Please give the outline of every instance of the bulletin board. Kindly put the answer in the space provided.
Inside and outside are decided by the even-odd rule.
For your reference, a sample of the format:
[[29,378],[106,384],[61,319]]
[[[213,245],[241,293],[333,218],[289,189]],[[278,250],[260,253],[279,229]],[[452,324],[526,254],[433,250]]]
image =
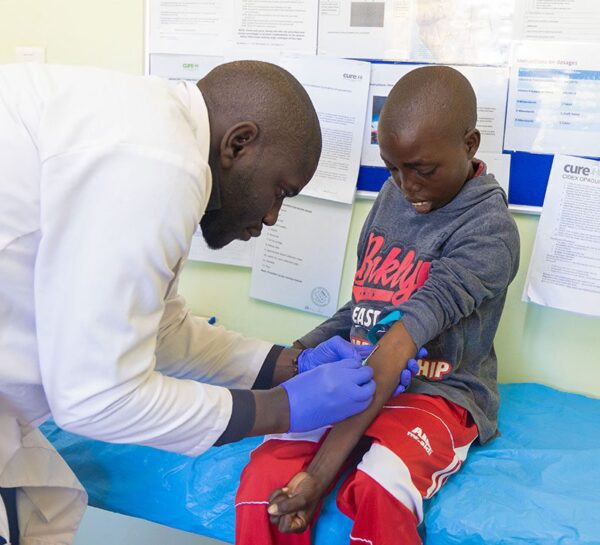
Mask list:
[[[287,51],[300,54],[360,60],[371,63],[416,64],[443,64],[466,68],[503,67],[507,74],[506,94],[500,138],[502,143],[493,152],[511,161],[503,176],[511,208],[518,211],[540,213],[554,154],[558,153],[592,158],[600,156],[600,2],[589,0],[565,3],[506,0],[287,0],[276,9],[278,2],[241,0],[172,2],[167,0],[147,0],[146,69],[185,55],[207,56],[215,63],[229,58],[232,53]],[[365,163],[362,156],[356,182],[359,197],[374,198],[388,175],[382,166]],[[179,63],[183,66],[200,66],[193,61]],[[369,131],[365,123],[365,139]],[[533,95],[541,100],[529,100]]]

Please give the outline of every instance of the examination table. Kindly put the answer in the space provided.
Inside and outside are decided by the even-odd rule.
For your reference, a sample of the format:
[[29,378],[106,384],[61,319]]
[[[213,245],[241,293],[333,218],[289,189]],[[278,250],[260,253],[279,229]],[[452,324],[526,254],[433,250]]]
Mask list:
[[[600,544],[600,401],[534,384],[501,385],[500,436],[486,446],[474,446],[464,466],[425,507],[424,540],[426,545],[543,545]],[[261,438],[251,438],[235,444],[212,449],[195,459],[138,446],[108,444],[79,437],[60,430],[50,421],[41,428],[73,469],[88,492],[90,505],[233,543],[234,537],[234,496],[240,473],[247,461],[251,450],[261,442]],[[337,510],[331,494],[326,501],[312,541],[317,545],[347,545],[351,521]]]

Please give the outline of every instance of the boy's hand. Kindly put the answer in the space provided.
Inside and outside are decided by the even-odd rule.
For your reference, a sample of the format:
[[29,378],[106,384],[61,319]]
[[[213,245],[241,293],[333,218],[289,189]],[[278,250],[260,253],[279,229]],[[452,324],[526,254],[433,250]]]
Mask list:
[[321,501],[324,490],[320,483],[310,474],[306,472],[300,472],[292,478],[285,488],[274,490],[269,499],[268,513],[271,523],[277,526],[280,532],[289,533],[301,533],[307,529]]
[[393,393],[391,397],[394,397],[406,391],[413,377],[416,376],[419,370],[419,365],[417,359],[421,359],[427,355],[427,351],[425,348],[421,348],[417,354],[415,358],[408,359],[407,366],[401,373],[399,385]]

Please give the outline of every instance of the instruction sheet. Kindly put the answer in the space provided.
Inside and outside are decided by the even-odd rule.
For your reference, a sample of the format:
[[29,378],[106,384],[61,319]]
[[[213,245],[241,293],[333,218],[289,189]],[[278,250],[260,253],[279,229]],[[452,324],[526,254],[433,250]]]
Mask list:
[[568,156],[557,155],[554,159],[524,291],[523,297],[524,301],[589,315],[600,316],[600,162]]
[[596,157],[600,155],[600,44],[580,43],[520,42],[515,47],[511,71],[505,135],[505,149],[550,154],[569,154]]
[[284,202],[276,225],[263,229],[263,234],[257,240],[252,269],[250,295],[255,298],[325,316],[332,316],[337,311],[340,282],[352,210],[352,205],[299,196]]

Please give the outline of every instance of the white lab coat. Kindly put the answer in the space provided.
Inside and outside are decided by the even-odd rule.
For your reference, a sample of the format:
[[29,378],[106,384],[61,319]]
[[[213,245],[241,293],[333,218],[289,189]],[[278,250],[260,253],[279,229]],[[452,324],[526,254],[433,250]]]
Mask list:
[[[206,208],[212,184],[208,163],[209,127],[206,105],[196,85],[181,82],[174,86],[155,78],[143,78],[94,69],[29,65],[0,67],[0,487],[19,487],[18,506],[23,545],[69,544],[85,505],[85,492],[36,427],[51,415],[63,429],[104,441],[136,443],[195,456],[209,448],[223,432],[231,417],[232,401],[228,387],[250,388],[272,345],[212,326],[190,314],[177,292],[178,275],[188,253],[192,236]],[[0,499],[0,532],[4,531],[6,516]]]

